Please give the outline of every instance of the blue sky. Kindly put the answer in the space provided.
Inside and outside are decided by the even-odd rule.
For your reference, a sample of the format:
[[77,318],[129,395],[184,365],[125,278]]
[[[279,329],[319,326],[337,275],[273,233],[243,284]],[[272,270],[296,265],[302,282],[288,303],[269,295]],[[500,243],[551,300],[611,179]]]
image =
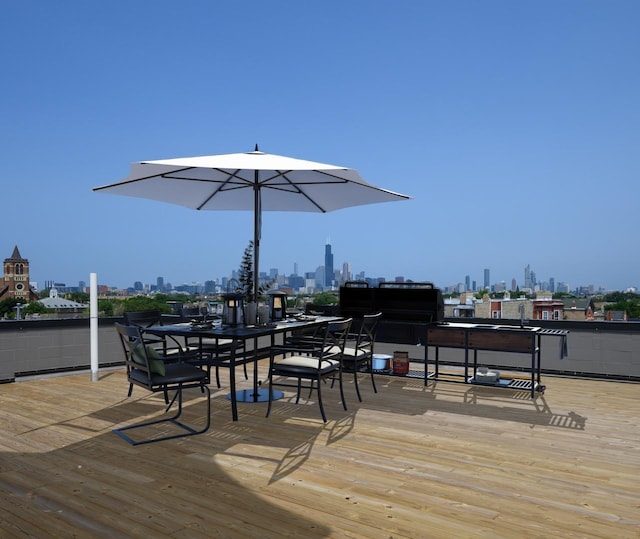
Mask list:
[[355,273],[365,270],[368,276],[432,281],[442,287],[464,281],[466,275],[482,283],[484,268],[491,268],[491,282],[515,278],[522,284],[527,263],[540,279],[617,289],[640,285],[638,235],[640,148],[640,2],[619,0],[453,1],[243,1],[20,1],[0,0],[0,55],[2,70],[0,97],[1,213],[0,258],[9,257],[15,244],[30,262],[33,281],[53,280],[74,285],[96,271],[101,284],[125,287],[137,280],[154,284],[158,275],[175,284],[221,278],[237,267],[254,228],[250,212],[197,212],[169,204],[91,192],[93,187],[123,179],[134,161],[249,151],[257,144],[266,152],[356,168],[368,182],[414,197],[411,201],[358,207],[325,214],[264,213],[260,269],[313,271],[323,263],[324,245],[330,239],[337,268],[347,260]]

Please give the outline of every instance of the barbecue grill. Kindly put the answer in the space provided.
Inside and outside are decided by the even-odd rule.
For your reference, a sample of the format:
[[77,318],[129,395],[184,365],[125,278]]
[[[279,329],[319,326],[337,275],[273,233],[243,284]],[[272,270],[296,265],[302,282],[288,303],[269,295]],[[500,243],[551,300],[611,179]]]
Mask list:
[[370,287],[366,282],[352,281],[340,287],[340,296],[339,303],[341,316],[352,317],[356,320],[366,314],[381,312],[382,316],[378,328],[378,339],[384,342],[415,345],[424,341],[425,326],[444,320],[444,303],[441,291],[430,282],[382,283],[377,287]]

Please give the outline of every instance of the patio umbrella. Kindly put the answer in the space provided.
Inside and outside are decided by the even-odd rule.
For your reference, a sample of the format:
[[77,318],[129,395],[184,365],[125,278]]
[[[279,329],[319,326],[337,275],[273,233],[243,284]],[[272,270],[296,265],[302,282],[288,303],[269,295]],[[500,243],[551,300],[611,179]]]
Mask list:
[[255,150],[251,152],[137,162],[132,164],[129,176],[116,183],[94,188],[95,191],[156,200],[180,205],[197,210],[248,210],[254,212],[253,291],[257,295],[259,280],[259,259],[262,211],[327,212],[353,206],[410,199],[410,197],[369,184],[353,169],[260,152],[256,144]]

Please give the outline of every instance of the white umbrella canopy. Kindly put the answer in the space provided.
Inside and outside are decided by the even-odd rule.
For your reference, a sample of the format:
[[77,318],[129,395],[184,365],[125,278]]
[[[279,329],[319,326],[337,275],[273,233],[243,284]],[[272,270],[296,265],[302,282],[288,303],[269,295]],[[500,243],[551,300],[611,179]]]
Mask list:
[[260,152],[257,147],[251,152],[137,162],[132,164],[129,176],[116,183],[94,188],[95,191],[162,201],[198,210],[249,210],[254,212],[254,293],[257,293],[259,279],[258,266],[262,211],[318,212],[322,213],[359,205],[405,200],[411,197],[368,184],[355,169]]

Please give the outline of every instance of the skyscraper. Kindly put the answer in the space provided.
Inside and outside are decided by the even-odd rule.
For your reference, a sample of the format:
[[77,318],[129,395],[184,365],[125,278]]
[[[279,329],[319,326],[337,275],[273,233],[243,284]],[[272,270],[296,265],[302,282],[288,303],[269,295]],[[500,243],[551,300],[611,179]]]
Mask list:
[[333,259],[333,255],[331,251],[331,245],[328,240],[325,246],[325,278],[324,282],[326,287],[331,287],[332,285],[334,273]]
[[487,268],[485,268],[484,271],[484,288],[486,289],[490,289],[490,270]]
[[343,263],[342,277],[342,281],[346,282],[351,280],[351,268],[350,263],[347,262]]

